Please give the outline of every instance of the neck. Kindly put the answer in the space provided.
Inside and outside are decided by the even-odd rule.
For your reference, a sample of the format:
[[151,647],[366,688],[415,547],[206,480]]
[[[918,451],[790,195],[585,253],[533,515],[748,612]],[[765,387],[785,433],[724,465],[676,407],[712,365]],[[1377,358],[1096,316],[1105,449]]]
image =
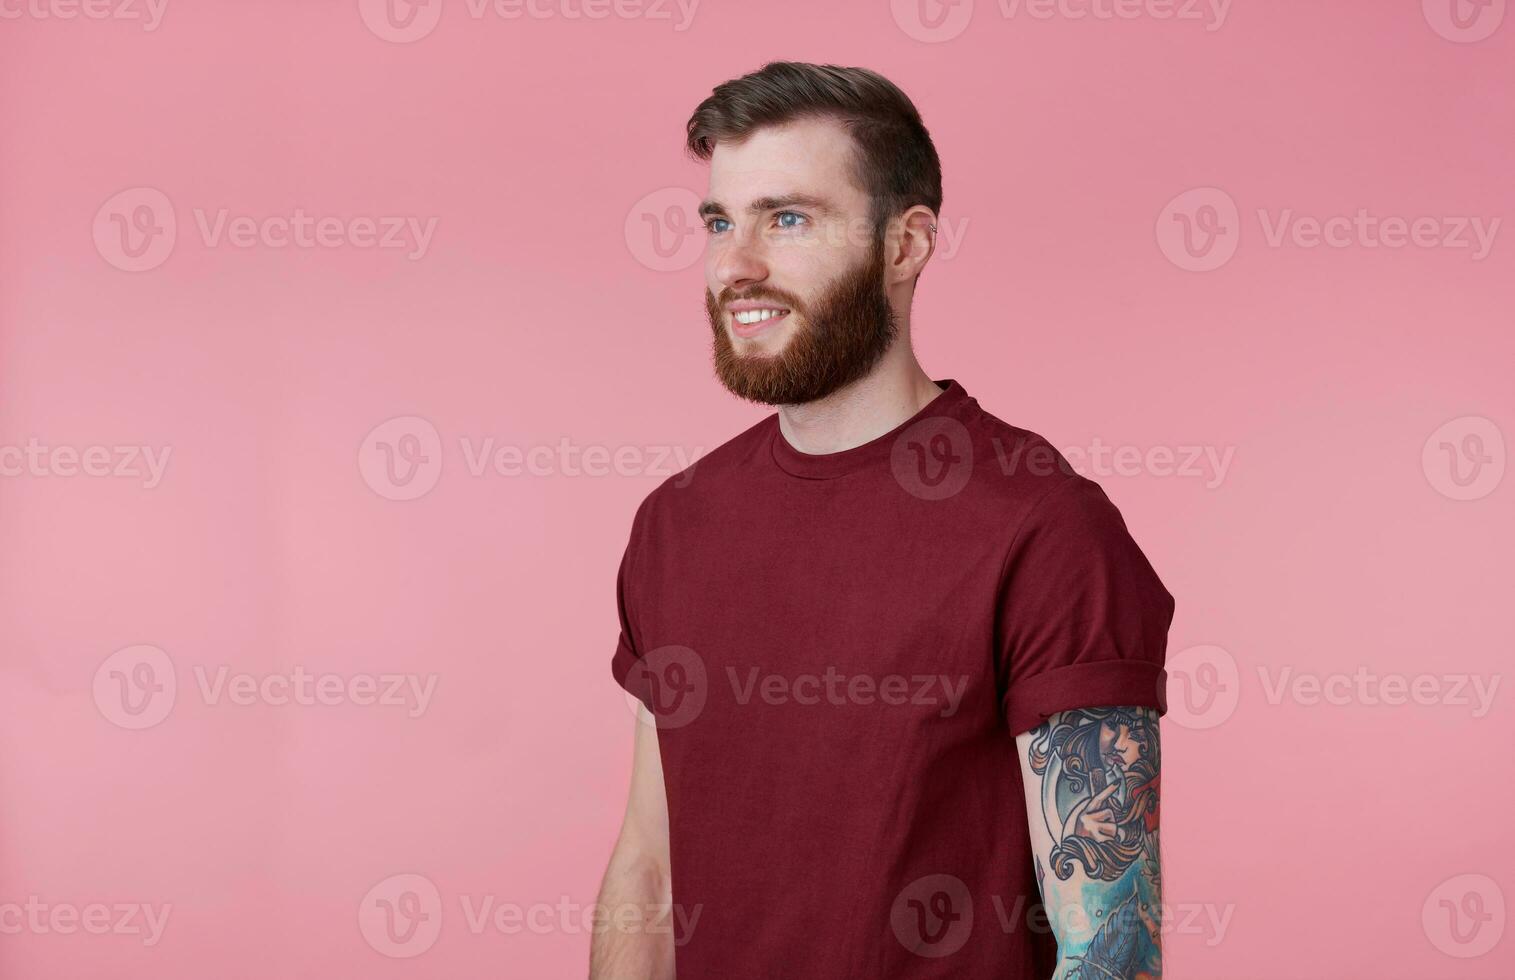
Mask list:
[[822,399],[801,404],[779,406],[779,424],[785,440],[801,453],[820,454],[840,452],[863,444],[888,432],[916,414],[942,392],[922,368],[907,343],[895,344],[873,371],[864,377]]

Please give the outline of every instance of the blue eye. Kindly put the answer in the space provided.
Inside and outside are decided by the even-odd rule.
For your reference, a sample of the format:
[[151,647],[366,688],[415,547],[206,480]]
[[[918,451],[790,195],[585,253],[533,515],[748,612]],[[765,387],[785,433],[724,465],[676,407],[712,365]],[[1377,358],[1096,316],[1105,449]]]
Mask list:
[[806,220],[805,216],[795,212],[790,211],[778,212],[777,218],[781,227],[792,228],[797,224],[784,224],[783,219],[787,217],[791,217],[802,221]]
[[713,226],[719,223],[722,224],[730,224],[725,218],[712,218],[707,221],[705,226],[708,232],[717,233],[722,230]]

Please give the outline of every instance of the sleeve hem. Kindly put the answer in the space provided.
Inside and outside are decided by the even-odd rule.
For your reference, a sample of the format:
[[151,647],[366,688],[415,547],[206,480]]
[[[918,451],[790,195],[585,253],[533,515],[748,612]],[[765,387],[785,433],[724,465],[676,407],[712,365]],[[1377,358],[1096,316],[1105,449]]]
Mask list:
[[630,694],[638,699],[651,711],[652,707],[651,695],[646,671],[640,668],[641,660],[621,636],[611,662],[612,674],[617,683]]
[[1143,660],[1107,660],[1072,664],[1012,682],[1003,702],[1003,712],[1013,735],[1035,728],[1054,713],[1081,708],[1113,706],[1151,707],[1160,715],[1166,712],[1166,672],[1161,664]]

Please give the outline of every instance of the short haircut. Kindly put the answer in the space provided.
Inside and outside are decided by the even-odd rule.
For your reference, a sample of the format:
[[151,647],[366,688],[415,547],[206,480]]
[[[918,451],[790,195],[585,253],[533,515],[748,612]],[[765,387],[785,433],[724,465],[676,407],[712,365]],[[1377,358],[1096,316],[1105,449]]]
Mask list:
[[748,74],[722,83],[698,106],[688,121],[686,149],[696,159],[709,161],[718,141],[740,142],[757,130],[803,118],[830,118],[844,125],[854,142],[853,177],[870,198],[870,218],[875,235],[881,235],[889,220],[913,206],[923,205],[939,216],[942,201],[941,170],[938,154],[914,104],[898,87],[878,73],[864,68],[779,61]]

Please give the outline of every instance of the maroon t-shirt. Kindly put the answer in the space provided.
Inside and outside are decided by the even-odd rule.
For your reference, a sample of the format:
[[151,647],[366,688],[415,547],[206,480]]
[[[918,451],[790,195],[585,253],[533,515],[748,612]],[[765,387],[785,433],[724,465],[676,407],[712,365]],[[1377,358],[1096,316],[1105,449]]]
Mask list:
[[943,393],[895,430],[846,452],[810,456],[788,445],[773,414],[651,492],[637,511],[617,582],[622,633],[612,663],[615,679],[654,712],[667,795],[680,980],[816,980],[926,978],[1017,980],[1052,975],[1056,941],[1036,911],[1038,892],[1014,737],[1059,710],[1106,705],[1162,706],[1163,661],[1173,602],[1100,486],[1074,473],[1048,442],[988,415],[955,381],[942,381]]

